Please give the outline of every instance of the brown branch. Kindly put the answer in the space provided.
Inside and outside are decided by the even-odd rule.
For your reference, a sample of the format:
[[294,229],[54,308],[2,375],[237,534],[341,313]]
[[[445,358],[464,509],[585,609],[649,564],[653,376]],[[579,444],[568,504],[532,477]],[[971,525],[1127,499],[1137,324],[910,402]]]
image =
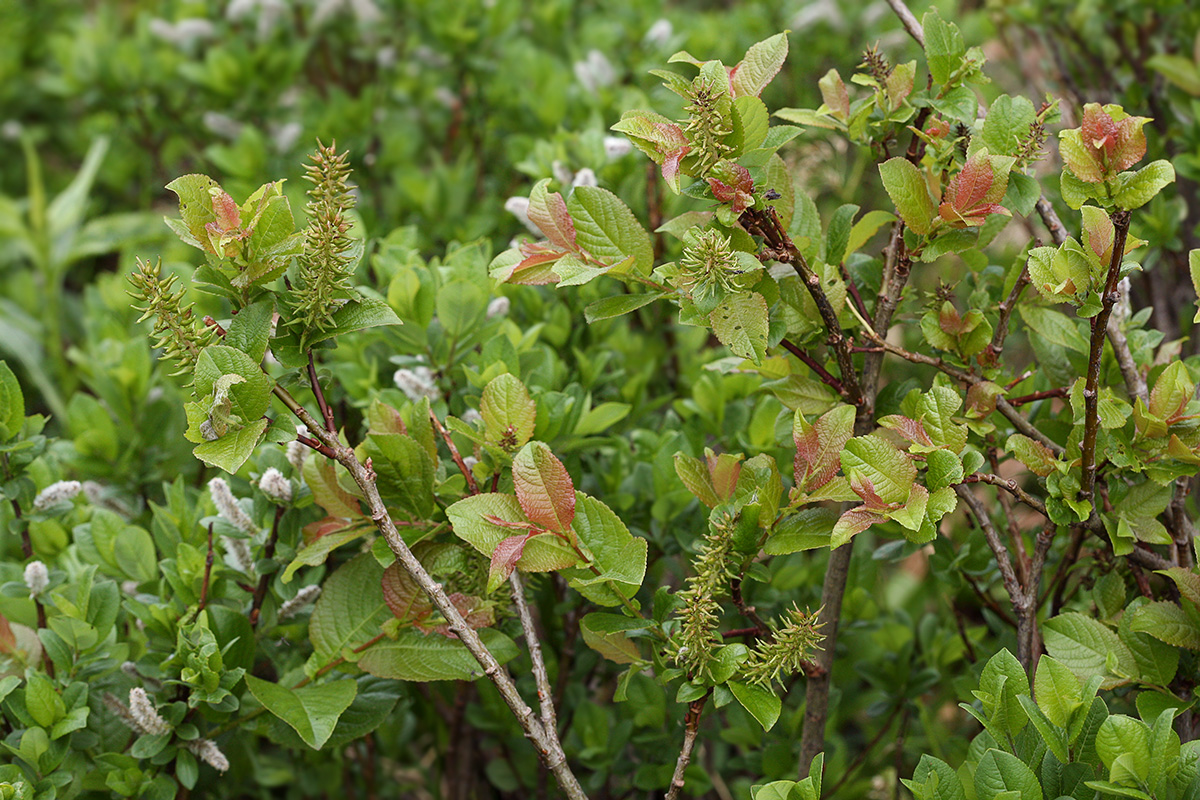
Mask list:
[[1005,338],[1007,338],[1010,318],[1013,311],[1025,286],[1030,284],[1027,264],[1022,270],[1006,299],[999,304],[999,318],[995,328],[993,337],[986,350],[987,357],[991,364],[997,364],[1003,351]]
[[1100,424],[1098,405],[1099,381],[1103,347],[1111,311],[1119,296],[1117,287],[1131,216],[1130,211],[1116,211],[1111,217],[1115,230],[1112,256],[1101,300],[1101,310],[1091,321],[1091,334],[1088,367],[1084,390],[1084,433],[1081,445],[1081,474],[1079,500],[1093,501],[1096,472],[1096,445]]
[[828,343],[837,358],[841,380],[853,404],[861,405],[862,394],[854,367],[848,341],[842,331],[841,325],[817,274],[813,271],[802,254],[788,235],[775,209],[769,207],[765,209],[751,208],[742,213],[740,220],[747,230],[763,237],[766,248],[777,261],[790,264],[797,273],[814,301],[828,333]]
[[431,421],[443,439],[454,461],[466,480],[470,495],[476,495],[480,493],[478,485],[471,471],[466,465],[450,435],[431,408],[429,414]]
[[548,735],[557,739],[557,723],[553,695],[542,653],[541,645],[530,609],[524,594],[524,587],[519,571],[514,570],[510,577],[510,585],[515,606],[522,624],[523,633],[529,650],[536,684],[542,723]]
[[986,483],[1004,489],[1023,503],[1043,516],[1047,516],[1047,509],[1042,501],[1030,495],[1013,480],[1004,478],[994,474],[984,473],[975,473],[965,478],[962,483]]
[[317,375],[313,353],[310,349],[308,356],[308,364],[307,369],[309,380],[327,431],[336,434],[336,425],[334,421],[332,409],[327,403]]
[[832,388],[841,396],[846,399],[850,399],[848,392],[841,382],[816,361],[813,357],[797,345],[785,338],[780,341],[781,346],[796,357],[818,376],[824,383]]
[[1018,406],[1041,400],[1053,398],[1063,398],[1068,397],[1070,393],[1070,389],[1066,388],[1057,388],[1053,389],[1040,391],[1010,399],[1009,403],[1014,406]]
[[1035,208],[1051,236],[1051,239],[1056,246],[1062,245],[1068,238],[1067,231],[1050,202],[1045,195],[1041,195],[1035,204]]
[[1031,596],[1022,585],[1014,569],[1010,555],[983,504],[970,489],[961,484],[954,487],[956,493],[965,502],[983,533],[987,543],[994,554],[1003,582],[1012,602],[1017,628],[1018,659],[1028,673],[1032,662],[1033,624],[1036,607]]
[[685,730],[683,743],[672,778],[670,786],[665,796],[665,800],[677,800],[685,782],[684,774],[691,760],[692,753],[699,730],[701,716],[705,705],[711,693],[710,691],[702,697],[690,703],[685,718]]
[[742,576],[738,575],[731,581],[730,590],[731,599],[741,615],[754,624],[757,638],[771,638],[771,629],[759,615],[754,607],[746,604],[742,594]]
[[910,36],[923,48],[925,47],[925,39],[922,25],[916,18],[903,0],[887,0],[888,4],[899,19]]

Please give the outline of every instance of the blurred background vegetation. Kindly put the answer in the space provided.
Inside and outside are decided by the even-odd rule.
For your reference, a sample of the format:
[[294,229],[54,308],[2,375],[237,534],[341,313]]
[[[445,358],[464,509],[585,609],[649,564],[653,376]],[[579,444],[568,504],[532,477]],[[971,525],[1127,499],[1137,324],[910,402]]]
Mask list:
[[[649,73],[679,49],[732,63],[754,42],[790,28],[791,56],[763,97],[769,108],[818,106],[817,79],[832,67],[849,76],[872,42],[898,63],[918,52],[885,3],[506,0],[4,0],[0,7],[0,137],[7,154],[0,172],[0,350],[61,439],[45,458],[44,477],[93,480],[97,501],[148,527],[167,502],[207,503],[198,490],[206,477],[184,438],[179,388],[154,359],[125,291],[134,256],[163,257],[165,270],[189,277],[194,256],[160,222],[176,205],[163,185],[184,172],[207,172],[240,198],[267,180],[283,178],[294,208],[302,205],[304,157],[318,137],[349,150],[359,191],[359,234],[370,240],[361,276],[412,322],[426,313],[403,287],[464,277],[493,294],[484,266],[525,227],[505,205],[543,177],[568,187],[586,169],[654,224],[695,205],[662,191],[645,159],[607,132],[625,108],[671,108],[672,98]],[[586,490],[618,509],[635,533],[651,540],[651,580],[678,585],[682,561],[663,558],[693,549],[704,516],[674,475],[671,456],[680,449],[698,456],[711,441],[788,462],[789,417],[756,377],[705,368],[721,356],[698,328],[678,328],[661,308],[587,327],[581,309],[601,291],[594,286],[553,294],[535,287],[503,287],[511,305],[505,318],[487,321],[471,348],[427,341],[415,325],[362,334],[344,342],[325,365],[340,387],[333,397],[352,421],[375,397],[406,402],[390,378],[397,367],[433,367],[444,413],[462,414],[477,398],[489,365],[509,358],[549,411],[539,428]],[[1173,158],[1180,180],[1147,208],[1132,233],[1152,243],[1133,306],[1150,306],[1168,341],[1188,337],[1192,310],[1178,299],[1200,220],[1200,6],[1181,0],[989,0],[935,5],[987,52],[995,82],[986,92],[1059,97],[1068,128],[1084,102],[1120,102],[1129,112],[1153,117],[1148,158]],[[935,553],[970,578],[951,585],[932,583],[903,541],[859,546],[847,604],[830,735],[829,786],[845,797],[893,797],[923,751],[955,762],[968,740],[956,702],[970,699],[976,658],[996,650],[993,633],[1007,629],[973,593],[999,584],[983,541]],[[392,791],[438,794],[436,775],[464,769],[490,791],[522,796],[536,783],[536,762],[490,687],[412,689],[376,739]],[[661,787],[682,712],[649,678],[630,683],[631,713],[611,710],[612,666],[587,650],[570,660],[568,753],[602,782],[607,773],[631,774],[638,789]],[[731,704],[707,723],[718,728],[699,755],[696,786],[719,797],[743,797],[750,782],[794,776],[802,692],[794,691],[779,725],[767,735]],[[872,152],[854,152],[812,130],[782,153],[826,217],[843,202],[884,209]],[[777,557],[752,600],[767,607],[818,605],[825,554]],[[291,782],[297,797],[338,790],[344,776],[266,751],[229,754],[253,761],[258,787],[224,787],[231,797]],[[435,710],[469,705],[472,729],[487,733],[469,748],[445,747],[449,721]],[[358,783],[375,745],[366,740],[331,755]],[[69,545],[69,520],[36,529],[38,553],[57,554]],[[543,619],[575,624],[578,615],[543,585]],[[525,338],[519,351],[486,337],[511,323]],[[19,580],[19,565],[0,565],[0,580]],[[200,298],[199,312],[223,317],[218,303]],[[550,630],[549,651],[555,653],[562,630]]]

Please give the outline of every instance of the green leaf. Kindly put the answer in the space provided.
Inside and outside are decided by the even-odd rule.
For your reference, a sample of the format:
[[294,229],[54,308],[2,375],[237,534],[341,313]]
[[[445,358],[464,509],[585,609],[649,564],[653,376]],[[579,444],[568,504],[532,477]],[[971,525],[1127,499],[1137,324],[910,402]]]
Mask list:
[[[1118,188],[1115,194],[1114,201],[1119,208],[1130,210],[1138,208],[1150,201],[1166,186],[1175,181],[1175,170],[1168,160],[1157,160],[1147,165],[1134,173],[1123,181],[1118,179]],[[1122,173],[1122,179],[1130,173]]]
[[551,179],[547,178],[540,181],[531,189],[528,212],[529,218],[542,232],[553,245],[568,251],[574,251],[576,247],[576,237],[574,225],[561,194],[546,191]]
[[1012,97],[1006,94],[995,99],[988,109],[982,131],[982,143],[990,153],[998,155],[1016,155],[1020,152],[1023,141],[1029,136],[1031,123],[1035,122],[1036,114],[1032,101],[1024,97]]
[[358,300],[351,300],[341,307],[332,317],[332,327],[323,331],[311,331],[306,342],[311,345],[340,335],[378,326],[399,325],[403,323],[385,301],[368,297],[364,297]]
[[366,439],[365,446],[366,453],[372,460],[377,477],[378,489],[385,500],[397,504],[407,511],[416,519],[426,519],[432,512],[435,504],[434,495],[434,486],[436,463],[425,448],[410,435],[395,433],[370,433]]
[[763,296],[755,292],[729,295],[710,313],[710,319],[715,336],[734,354],[760,364],[765,356],[768,330],[768,308]]
[[513,375],[504,373],[491,380],[483,391],[480,403],[480,412],[485,425],[485,440],[490,443],[512,453],[525,444],[532,436],[536,420],[536,407],[523,383]]
[[888,503],[906,503],[916,478],[917,470],[911,458],[885,439],[874,433],[850,439],[841,454],[841,464],[847,476],[861,476],[870,481],[879,497]]
[[[424,634],[414,629],[402,630],[395,640],[384,640],[367,649],[357,660],[358,667],[377,677],[420,682],[451,680],[474,680],[484,675],[483,669],[461,641],[435,633]],[[481,640],[497,661],[503,665],[520,653],[513,640],[499,631],[489,628],[478,631]]]
[[487,297],[482,289],[476,284],[469,281],[461,280],[447,283],[438,290],[436,302],[437,317],[446,331],[451,337],[462,338],[472,332],[484,321],[487,307]]
[[328,661],[338,657],[344,649],[352,649],[368,641],[380,632],[382,624],[393,616],[384,601],[381,583],[384,569],[370,553],[361,553],[338,569],[324,582],[321,594],[310,617],[309,637],[316,653]]
[[283,572],[280,578],[281,582],[285,584],[290,582],[297,571],[303,567],[319,565],[325,563],[329,556],[336,548],[360,538],[375,528],[373,524],[369,526],[349,527],[336,531],[323,534],[298,550],[294,558]]
[[1022,434],[1013,434],[1007,441],[1005,447],[1011,453],[1034,474],[1044,477],[1054,472],[1057,460],[1052,452],[1042,444]]
[[266,419],[257,419],[241,428],[230,432],[216,440],[199,444],[193,450],[194,456],[207,464],[232,474],[237,472],[253,453],[265,433],[270,421]]
[[728,686],[737,700],[762,726],[765,731],[769,731],[774,725],[778,719],[781,711],[781,700],[771,691],[755,684],[751,684],[734,681],[728,681]]
[[1134,612],[1131,627],[1133,631],[1147,634],[1166,643],[1200,652],[1200,628],[1194,615],[1190,615],[1181,607],[1173,603],[1162,601],[1156,601],[1145,604]]
[[584,310],[585,319],[589,324],[601,320],[609,319],[624,315],[647,305],[661,297],[659,294],[647,293],[645,294],[623,294],[604,298],[589,304]]
[[617,663],[627,664],[641,662],[642,658],[635,643],[627,635],[630,631],[646,629],[648,625],[646,621],[603,612],[593,612],[584,616],[580,623],[580,629],[585,643],[606,658]]
[[164,187],[178,195],[182,225],[168,217],[167,223],[185,243],[201,249],[207,249],[202,243],[207,241],[206,224],[216,221],[216,215],[213,209],[210,189],[219,188],[217,182],[209,176],[198,174],[188,174],[175,179]]
[[944,85],[949,81],[952,75],[961,65],[962,59],[966,52],[966,48],[963,38],[956,25],[948,23],[941,18],[936,8],[931,8],[924,16],[922,22],[925,38],[925,49],[929,70],[935,84]]
[[990,749],[984,754],[976,768],[974,780],[977,798],[996,798],[1004,792],[1015,792],[1011,800],[1044,800],[1041,785],[1032,770],[1014,755],[1000,750]]
[[788,52],[788,44],[786,33],[779,33],[751,46],[740,63],[736,66],[730,79],[731,89],[735,96],[750,96],[757,97],[781,69]]
[[266,299],[244,307],[233,317],[224,339],[225,344],[246,353],[253,362],[260,363],[266,352],[270,335],[274,305],[272,299]]
[[[1132,654],[1116,634],[1099,622],[1076,612],[1067,612],[1044,623],[1043,628],[1045,646],[1048,653],[1067,667],[1082,680],[1098,675],[1105,676],[1101,688],[1112,688],[1123,684],[1136,674],[1136,664]],[[1113,659],[1115,669],[1109,670],[1110,653]]]
[[1083,354],[1088,353],[1089,348],[1087,336],[1081,331],[1079,325],[1063,313],[1047,307],[1024,304],[1019,307],[1021,318],[1038,337],[1049,343]]
[[770,555],[780,555],[829,546],[832,531],[839,518],[839,511],[833,508],[817,506],[802,509],[783,518],[773,529],[765,545],[765,552]]
[[968,431],[965,425],[954,422],[953,416],[962,405],[962,399],[955,390],[942,386],[933,386],[929,392],[923,394],[919,405],[922,425],[934,444],[956,454],[962,450],[966,443]]
[[1030,721],[1047,747],[1059,761],[1065,764],[1070,761],[1066,739],[1065,731],[1055,727],[1029,696],[1021,694],[1016,697]]
[[552,531],[565,532],[570,526],[575,514],[575,502],[574,485],[564,466],[543,442],[528,443],[513,459],[512,473],[515,491],[522,509],[530,521],[537,525]]
[[1137,776],[1144,782],[1148,776],[1151,756],[1149,749],[1150,728],[1144,722],[1124,715],[1112,715],[1102,723],[1097,733],[1095,743],[1096,752],[1103,764],[1111,770],[1117,759],[1126,755],[1131,756],[1131,765],[1135,768]]
[[607,265],[613,265],[633,256],[633,266],[639,273],[646,274],[653,268],[653,249],[650,237],[625,204],[608,190],[596,187],[581,186],[575,188],[568,202],[568,208],[575,227],[577,244],[593,258]]
[[591,409],[576,423],[573,433],[577,436],[589,436],[602,432],[626,417],[633,408],[630,404],[610,401],[601,404]]
[[622,521],[607,505],[587,495],[577,492],[575,517],[572,526],[580,544],[591,557],[591,564],[600,574],[594,574],[591,569],[581,567],[564,570],[562,574],[569,579],[569,583],[587,598],[600,605],[611,606],[622,604],[624,598],[631,598],[640,587],[646,571],[647,540],[632,536]]
[[1137,598],[1125,611],[1120,620],[1118,627],[1118,636],[1129,647],[1137,666],[1139,682],[1162,687],[1166,687],[1173,681],[1180,662],[1180,651],[1177,646],[1172,646],[1146,633],[1138,632],[1133,629],[1133,624],[1137,617],[1137,610],[1146,604],[1145,598]]
[[269,711],[293,728],[310,747],[319,750],[329,738],[340,716],[352,703],[357,692],[357,684],[351,677],[317,685],[311,685],[295,690],[251,676],[246,674],[245,681],[252,694]]
[[927,471],[926,476],[926,485],[932,491],[959,483],[963,480],[964,474],[962,463],[957,456],[947,450],[938,449],[926,454]]
[[948,764],[940,759],[929,755],[922,755],[911,780],[902,781],[913,793],[915,800],[965,800],[965,793],[957,772]]
[[1034,690],[1039,708],[1054,725],[1065,728],[1078,708],[1083,704],[1079,680],[1068,667],[1049,656],[1043,656],[1038,662],[1034,680]]
[[1195,61],[1180,55],[1163,53],[1159,53],[1146,60],[1145,65],[1158,72],[1169,81],[1193,96],[1200,96],[1200,69]]
[[895,157],[881,164],[879,168],[884,187],[901,217],[909,228],[919,235],[929,234],[935,211],[924,176],[916,167],[903,157]]
[[25,415],[25,408],[23,395],[19,384],[13,372],[4,361],[0,359],[0,442],[4,442],[17,434],[23,426]]
[[49,728],[66,714],[66,708],[62,698],[55,687],[53,681],[37,672],[30,672],[27,678],[25,692],[25,709],[37,724],[45,728]]
[[224,345],[211,345],[201,351],[194,374],[196,394],[201,397],[213,394],[218,382],[224,375],[237,375],[244,380],[228,387],[228,394],[232,413],[241,418],[243,424],[258,420],[266,411],[269,406],[272,382],[256,361],[240,350]]

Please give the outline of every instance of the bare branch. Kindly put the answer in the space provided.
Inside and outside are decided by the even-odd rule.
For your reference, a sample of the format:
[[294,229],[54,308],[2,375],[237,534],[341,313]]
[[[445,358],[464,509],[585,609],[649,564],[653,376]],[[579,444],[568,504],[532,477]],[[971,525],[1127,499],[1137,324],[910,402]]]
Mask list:
[[925,47],[925,39],[923,29],[920,23],[916,18],[903,0],[887,0],[889,5],[900,20],[906,30],[915,41],[923,48]]
[[677,800],[685,783],[684,774],[691,760],[692,754],[699,729],[701,715],[711,692],[691,702],[685,717],[685,730],[683,744],[676,765],[670,786],[665,796],[665,800]]
[[557,739],[557,722],[553,694],[543,656],[541,646],[532,615],[524,594],[524,586],[519,571],[514,570],[510,577],[510,584],[515,605],[521,620],[524,635],[530,654],[534,676],[536,681],[542,724],[548,735]]

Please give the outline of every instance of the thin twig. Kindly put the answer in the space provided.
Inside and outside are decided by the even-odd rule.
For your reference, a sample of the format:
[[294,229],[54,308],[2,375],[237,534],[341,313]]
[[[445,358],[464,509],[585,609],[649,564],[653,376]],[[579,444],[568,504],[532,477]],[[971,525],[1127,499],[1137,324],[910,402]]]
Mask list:
[[530,654],[537,690],[542,723],[548,735],[557,739],[557,723],[553,695],[542,653],[541,644],[532,615],[524,594],[524,587],[519,571],[514,570],[509,578],[514,603],[521,621],[524,635]]
[[309,350],[308,357],[308,365],[307,370],[310,383],[324,422],[326,430],[336,434],[336,427],[332,410],[327,403],[317,375],[313,352]]
[[987,347],[986,352],[988,359],[993,365],[997,363],[1003,351],[1005,338],[1007,338],[1010,318],[1024,287],[1030,283],[1027,264],[1022,270],[1018,278],[1005,300],[999,304],[999,316],[992,340]]
[[470,495],[476,495],[480,493],[478,485],[471,471],[466,465],[450,435],[431,408],[429,414],[431,421],[443,439],[454,461],[466,480]]
[[1014,569],[1010,555],[983,504],[968,487],[960,484],[954,487],[956,493],[965,502],[983,533],[987,543],[994,554],[1005,587],[1009,594],[1017,622],[1017,635],[1018,659],[1028,673],[1031,664],[1033,633],[1032,615],[1028,613],[1033,603],[1032,598],[1022,585]]
[[1030,495],[1013,480],[1004,478],[994,474],[984,473],[975,473],[965,478],[963,483],[986,483],[1004,489],[1023,503],[1043,516],[1047,516],[1047,509],[1042,501]]
[[1018,406],[1041,400],[1055,398],[1064,398],[1070,395],[1070,389],[1061,387],[1059,388],[1040,391],[1010,399],[1009,402],[1014,406]]
[[1056,246],[1062,245],[1068,237],[1066,229],[1049,200],[1042,194],[1035,204],[1035,208],[1050,234],[1051,239]]
[[1116,211],[1111,217],[1114,228],[1113,252],[1101,299],[1101,310],[1091,321],[1091,334],[1088,367],[1084,390],[1084,435],[1080,446],[1081,456],[1081,474],[1079,500],[1093,501],[1096,472],[1096,445],[1100,424],[1098,404],[1100,371],[1103,347],[1111,311],[1118,298],[1118,279],[1131,217],[1130,211]]
[[691,760],[692,753],[699,730],[701,715],[711,692],[690,703],[685,718],[685,730],[683,744],[676,765],[670,786],[665,796],[665,800],[676,800],[685,784],[684,774]]
[[1120,325],[1114,317],[1109,317],[1106,328],[1106,334],[1114,353],[1115,358],[1124,380],[1127,392],[1131,400],[1140,399],[1144,404],[1149,405],[1149,396],[1145,379],[1142,375],[1132,355],[1128,341]]
[[840,379],[851,401],[857,405],[861,402],[862,395],[848,343],[832,305],[821,284],[820,278],[811,268],[802,254],[788,235],[775,209],[769,207],[765,209],[751,208],[742,213],[741,222],[748,231],[762,236],[766,246],[764,252],[781,263],[789,263],[798,274],[817,307],[828,334],[828,343],[835,354],[839,365]]

